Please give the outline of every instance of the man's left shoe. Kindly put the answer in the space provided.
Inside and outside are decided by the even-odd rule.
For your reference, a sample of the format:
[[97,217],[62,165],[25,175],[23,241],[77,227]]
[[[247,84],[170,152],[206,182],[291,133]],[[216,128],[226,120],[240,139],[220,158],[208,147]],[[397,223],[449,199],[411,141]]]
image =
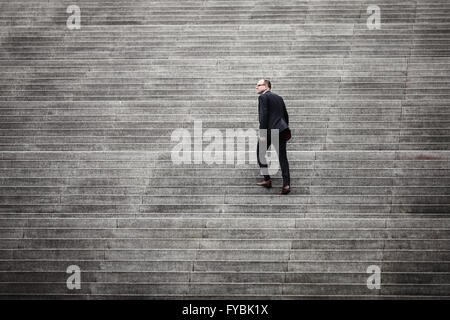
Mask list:
[[261,186],[267,188],[271,188],[272,186],[271,180],[263,180],[263,181],[256,183],[256,185]]
[[289,187],[285,188],[287,187],[283,187],[279,193],[279,195],[285,195],[289,194],[291,190],[290,187],[289,185]]

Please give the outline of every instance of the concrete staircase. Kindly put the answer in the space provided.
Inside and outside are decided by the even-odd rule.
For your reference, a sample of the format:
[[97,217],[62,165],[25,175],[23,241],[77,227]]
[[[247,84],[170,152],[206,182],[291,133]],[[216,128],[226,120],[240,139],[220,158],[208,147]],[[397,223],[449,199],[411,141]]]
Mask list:
[[[286,299],[317,298],[450,298],[450,4],[447,0],[369,1],[364,0],[202,1],[22,0],[0,1],[0,298],[262,298]],[[192,131],[194,120],[203,120],[203,128],[257,128],[256,81],[264,76],[273,80],[273,91],[286,98],[293,138],[288,146],[293,192],[285,198],[255,186],[260,174],[256,163],[241,165],[213,164],[175,165],[171,160],[171,133],[179,127]],[[81,7],[81,30],[68,30],[66,8],[73,3]],[[381,30],[367,29],[367,7],[373,3],[381,8]],[[69,290],[66,285],[69,265],[81,267],[81,290]],[[367,269],[371,264],[381,268],[381,289],[367,289]],[[281,187],[280,173],[273,182]]]

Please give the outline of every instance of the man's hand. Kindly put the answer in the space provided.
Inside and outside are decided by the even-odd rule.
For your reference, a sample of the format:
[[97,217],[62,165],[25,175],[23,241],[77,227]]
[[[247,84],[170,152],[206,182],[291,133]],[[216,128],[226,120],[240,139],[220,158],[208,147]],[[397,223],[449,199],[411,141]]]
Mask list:
[[260,141],[264,142],[265,140],[266,142],[266,137],[260,137],[260,139],[259,137]]

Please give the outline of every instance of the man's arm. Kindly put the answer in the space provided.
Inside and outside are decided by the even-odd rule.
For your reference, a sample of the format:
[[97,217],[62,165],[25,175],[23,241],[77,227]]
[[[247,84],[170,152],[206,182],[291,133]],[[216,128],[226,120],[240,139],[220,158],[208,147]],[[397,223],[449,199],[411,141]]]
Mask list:
[[259,105],[259,110],[260,116],[259,118],[260,122],[259,129],[268,129],[268,125],[269,113],[267,101],[261,94],[258,99]]
[[282,100],[283,104],[284,111],[284,115],[287,125],[289,125],[289,118],[286,107],[284,101],[285,100]]

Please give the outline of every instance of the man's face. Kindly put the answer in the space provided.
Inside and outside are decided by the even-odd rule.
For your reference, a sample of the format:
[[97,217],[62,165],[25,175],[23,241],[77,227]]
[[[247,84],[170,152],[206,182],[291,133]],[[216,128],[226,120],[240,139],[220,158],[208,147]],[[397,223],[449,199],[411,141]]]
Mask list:
[[265,84],[264,85],[264,80],[260,80],[260,82],[259,80],[256,86],[256,90],[258,94],[260,94],[264,92],[267,88]]

